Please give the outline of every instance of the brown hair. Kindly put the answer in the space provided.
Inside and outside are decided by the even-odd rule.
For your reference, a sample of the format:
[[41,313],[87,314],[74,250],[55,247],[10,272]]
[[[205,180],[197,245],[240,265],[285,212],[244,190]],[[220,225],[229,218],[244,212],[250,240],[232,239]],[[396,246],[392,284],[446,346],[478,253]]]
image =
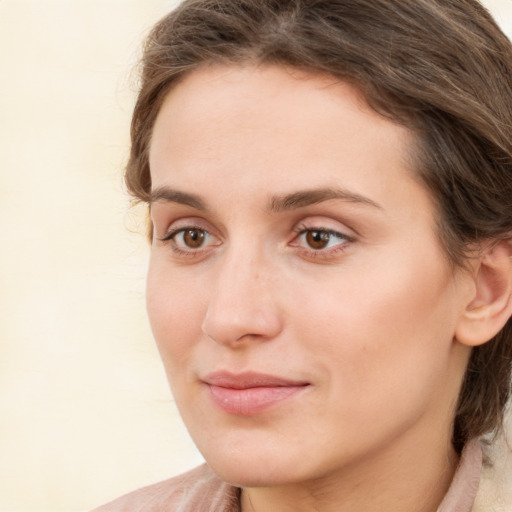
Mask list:
[[[485,9],[475,0],[187,0],[156,25],[148,37],[144,51],[141,87],[132,122],[132,145],[125,181],[131,194],[145,202],[151,187],[148,153],[153,125],[165,95],[176,82],[200,66],[212,63],[242,64],[246,63],[287,65],[318,73],[326,73],[354,84],[362,91],[370,105],[381,114],[408,127],[417,134],[415,165],[418,177],[430,191],[438,207],[438,233],[453,266],[463,266],[468,256],[468,248],[484,240],[510,238],[512,231],[512,46]],[[511,319],[493,340],[473,350],[461,391],[454,423],[453,444],[459,451],[468,439],[501,428],[504,408],[510,394],[512,350],[512,324]]]

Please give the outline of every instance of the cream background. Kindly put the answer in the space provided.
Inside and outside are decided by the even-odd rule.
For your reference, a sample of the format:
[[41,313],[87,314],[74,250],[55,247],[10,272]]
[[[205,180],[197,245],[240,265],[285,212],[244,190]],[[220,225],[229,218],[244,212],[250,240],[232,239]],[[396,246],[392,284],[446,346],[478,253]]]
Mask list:
[[[140,230],[141,212],[128,212],[128,200],[122,188],[122,170],[128,150],[128,128],[135,87],[131,73],[144,33],[176,2],[157,0],[0,0],[0,314],[0,512],[81,512],[141,485],[163,479],[195,465],[201,460],[188,437],[174,408],[144,313],[144,277],[148,249]],[[507,32],[512,35],[512,0],[489,0],[484,3],[492,9]]]

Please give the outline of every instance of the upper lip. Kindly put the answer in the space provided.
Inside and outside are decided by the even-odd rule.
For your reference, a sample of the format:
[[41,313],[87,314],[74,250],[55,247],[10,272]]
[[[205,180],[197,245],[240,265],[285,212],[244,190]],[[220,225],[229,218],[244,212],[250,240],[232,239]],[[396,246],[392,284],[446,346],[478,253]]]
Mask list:
[[217,371],[207,375],[203,380],[206,384],[221,387],[233,389],[246,389],[260,387],[289,387],[304,386],[310,383],[304,381],[294,380],[272,375],[254,372],[245,372],[237,374],[225,371]]

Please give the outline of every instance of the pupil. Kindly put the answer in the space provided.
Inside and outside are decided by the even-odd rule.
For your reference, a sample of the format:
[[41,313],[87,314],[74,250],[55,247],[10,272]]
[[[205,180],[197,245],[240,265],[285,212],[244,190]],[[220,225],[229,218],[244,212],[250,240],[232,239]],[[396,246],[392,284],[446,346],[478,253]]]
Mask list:
[[309,231],[306,236],[307,242],[311,248],[316,249],[320,249],[324,248],[328,245],[330,237],[329,233],[321,231]]

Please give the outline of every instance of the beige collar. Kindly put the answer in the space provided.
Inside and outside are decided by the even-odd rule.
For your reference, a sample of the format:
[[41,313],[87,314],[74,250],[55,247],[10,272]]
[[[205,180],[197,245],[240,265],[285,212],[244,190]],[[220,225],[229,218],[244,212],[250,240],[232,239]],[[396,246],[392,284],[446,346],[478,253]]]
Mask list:
[[460,462],[448,491],[436,512],[471,512],[473,507],[478,490],[481,476],[482,466],[482,447],[478,440],[475,439],[467,443],[462,453]]

